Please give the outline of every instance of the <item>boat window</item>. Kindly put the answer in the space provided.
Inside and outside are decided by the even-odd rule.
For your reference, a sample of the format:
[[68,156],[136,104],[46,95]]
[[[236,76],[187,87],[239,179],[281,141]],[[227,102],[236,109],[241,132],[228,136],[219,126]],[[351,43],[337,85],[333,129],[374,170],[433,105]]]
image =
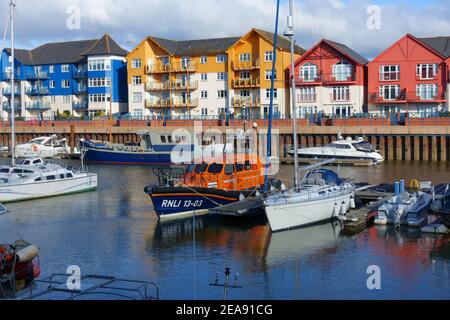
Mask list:
[[206,170],[208,166],[208,164],[207,163],[204,163],[197,165],[195,169],[195,172],[198,173],[204,173]]
[[251,165],[250,161],[246,161],[245,164],[245,170],[248,171],[252,169],[252,165]]
[[187,167],[186,172],[187,173],[192,173],[195,169],[196,165],[195,164],[191,164]]
[[12,172],[14,174],[22,174],[23,172],[23,170],[21,169],[13,169]]
[[374,150],[373,146],[368,142],[361,142],[353,144],[353,145],[357,151],[368,152],[373,152]]
[[2,168],[1,170],[0,168],[0,173],[9,173],[9,168]]
[[170,144],[174,142],[173,141],[172,136],[169,135],[168,137],[168,141]]
[[223,164],[220,164],[214,163],[210,165],[208,169],[208,173],[217,174],[221,173],[223,169]]
[[240,172],[244,171],[244,165],[241,163],[237,163],[235,164],[236,172]]
[[68,173],[67,176],[67,178],[73,178],[73,174],[72,173]]
[[225,173],[226,175],[230,175],[234,173],[234,165],[232,164],[227,164],[225,167]]
[[28,143],[31,144],[41,144],[46,140],[44,139],[39,138],[37,139],[32,140]]
[[27,160],[23,162],[23,165],[30,165],[30,161]]
[[8,179],[4,178],[0,178],[0,183],[5,184],[9,183],[8,182]]
[[65,179],[65,175],[64,174],[60,174],[59,178],[60,176],[60,179]]
[[55,180],[56,179],[55,175],[50,175],[45,178],[48,180]]
[[42,181],[41,177],[39,177],[35,179],[35,182],[39,182]]
[[[38,164],[43,162],[39,159],[36,160],[35,161],[34,159],[33,164]],[[29,162],[28,163],[29,165]]]
[[161,139],[161,143],[166,143],[166,136],[162,136],[160,137]]

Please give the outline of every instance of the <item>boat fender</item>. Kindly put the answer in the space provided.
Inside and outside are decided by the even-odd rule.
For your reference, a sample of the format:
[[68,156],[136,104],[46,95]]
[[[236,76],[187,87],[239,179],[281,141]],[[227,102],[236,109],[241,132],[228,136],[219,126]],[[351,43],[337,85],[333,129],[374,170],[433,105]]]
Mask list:
[[341,208],[340,214],[342,215],[346,215],[347,211],[347,206],[345,202],[346,201],[343,201],[341,207]]
[[255,195],[257,196],[255,197],[260,197],[261,195],[259,191],[256,191]]
[[244,195],[241,193],[240,193],[239,197],[239,201],[244,201],[246,199]]
[[351,197],[350,202],[350,208],[355,209],[356,207],[355,197]]
[[39,252],[39,251],[38,247],[34,245],[29,245],[31,246],[25,247],[26,248],[20,250],[16,253],[17,261],[20,263],[28,262],[32,260],[38,256]]
[[336,202],[334,205],[333,212],[333,216],[337,217],[339,214],[338,205]]
[[442,202],[440,200],[436,200],[438,201],[435,201],[431,204],[430,209],[435,213],[439,213],[443,207]]
[[285,185],[284,184],[283,182],[281,185],[281,191],[284,191],[282,192],[287,191],[287,189]]

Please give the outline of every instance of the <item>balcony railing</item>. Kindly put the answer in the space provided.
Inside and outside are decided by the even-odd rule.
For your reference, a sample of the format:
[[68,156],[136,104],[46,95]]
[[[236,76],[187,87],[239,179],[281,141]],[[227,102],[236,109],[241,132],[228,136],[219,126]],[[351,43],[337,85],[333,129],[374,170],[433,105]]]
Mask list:
[[317,101],[317,94],[315,93],[301,93],[297,95],[298,102],[303,103],[313,103]]
[[176,99],[172,99],[172,107],[197,107],[199,104],[199,99],[192,99],[174,98]]
[[349,102],[351,99],[351,94],[348,92],[344,92],[346,93],[331,93],[330,96],[330,101],[335,102]]
[[83,94],[86,94],[87,92],[87,87],[85,86],[76,86],[75,88],[74,86],[73,93],[77,95]]
[[[10,87],[6,87],[8,88],[3,88],[2,93],[5,96],[10,96],[12,95],[12,91]],[[14,95],[16,96],[20,95],[20,88],[15,88],[14,91]]]
[[433,91],[426,91],[428,90],[420,91],[408,92],[404,90],[400,92],[395,94],[390,94],[386,93],[385,95],[380,95],[380,93],[369,93],[369,103],[405,103],[409,102],[411,103],[416,102],[414,103],[425,102],[445,102],[446,98],[444,93]]
[[148,108],[164,108],[185,107],[197,107],[199,104],[199,99],[193,99],[173,98],[175,99],[170,99],[150,100],[146,100],[145,103],[145,107]]
[[[5,72],[2,74],[2,78],[5,80],[11,80],[12,74],[12,72]],[[21,80],[19,79],[20,77],[20,71],[18,70],[14,73],[14,78],[17,80]]]
[[45,87],[30,87],[26,88],[26,94],[32,96],[48,95],[49,93],[49,89]]
[[146,71],[148,74],[169,73],[192,73],[197,71],[197,64],[193,63],[186,64],[184,63],[174,63],[172,64],[163,64],[147,65],[146,67]]
[[146,84],[146,90],[149,91],[159,91],[180,90],[197,90],[198,88],[198,81],[169,81],[159,82],[153,81]]
[[256,107],[260,106],[260,97],[248,97],[238,96],[234,96],[232,99],[232,105],[235,107]]
[[77,70],[73,71],[73,78],[76,79],[86,79],[87,77],[87,71],[85,70]]
[[[3,106],[3,110],[7,110],[7,111],[11,110],[11,103],[6,102],[1,106]],[[14,104],[15,108],[16,111],[21,110],[21,105],[20,103],[16,103]]]
[[349,73],[331,73],[327,74],[321,73],[309,75],[305,77],[297,73],[295,77],[297,85],[306,85],[311,84],[315,85],[320,84],[343,84],[354,83],[356,80],[356,72]]
[[49,79],[49,77],[48,72],[42,71],[38,72],[29,72],[25,74],[25,80],[38,80]]
[[256,88],[260,87],[260,79],[259,77],[257,78],[241,79],[237,79],[233,81],[233,87],[236,88]]
[[232,61],[232,69],[235,71],[249,71],[253,70],[260,69],[260,63],[259,59],[254,59],[256,60],[248,61]]
[[33,102],[29,103],[26,103],[25,105],[25,109],[33,111],[46,111],[51,109],[50,104],[51,103],[45,102]]
[[80,102],[76,103],[72,103],[74,104],[72,106],[73,110],[87,110],[89,106],[87,102]]

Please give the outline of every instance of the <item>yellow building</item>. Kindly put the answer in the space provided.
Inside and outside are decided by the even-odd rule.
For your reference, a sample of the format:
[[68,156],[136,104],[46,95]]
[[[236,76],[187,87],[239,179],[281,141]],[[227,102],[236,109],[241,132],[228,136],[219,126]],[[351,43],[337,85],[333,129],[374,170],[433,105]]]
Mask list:
[[[207,117],[223,115],[227,110],[236,116],[246,114],[259,116],[267,112],[268,102],[266,93],[270,88],[271,59],[273,47],[273,33],[253,29],[242,38],[233,37],[229,38],[176,41],[149,36],[127,55],[129,95],[129,111],[135,117],[153,117],[165,115],[173,118],[188,117]],[[286,71],[290,63],[290,45],[287,39],[279,36],[277,69],[275,110],[283,115],[288,113],[288,82],[286,78]],[[298,58],[303,49],[297,47]]]

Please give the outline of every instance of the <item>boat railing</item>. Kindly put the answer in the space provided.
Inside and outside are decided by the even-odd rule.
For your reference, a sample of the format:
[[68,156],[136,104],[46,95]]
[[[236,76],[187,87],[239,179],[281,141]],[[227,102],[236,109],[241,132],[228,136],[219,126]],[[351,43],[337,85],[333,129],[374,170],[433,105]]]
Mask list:
[[154,168],[153,171],[154,175],[157,177],[159,186],[172,186],[178,183],[182,182],[185,175],[185,171],[181,168]]

